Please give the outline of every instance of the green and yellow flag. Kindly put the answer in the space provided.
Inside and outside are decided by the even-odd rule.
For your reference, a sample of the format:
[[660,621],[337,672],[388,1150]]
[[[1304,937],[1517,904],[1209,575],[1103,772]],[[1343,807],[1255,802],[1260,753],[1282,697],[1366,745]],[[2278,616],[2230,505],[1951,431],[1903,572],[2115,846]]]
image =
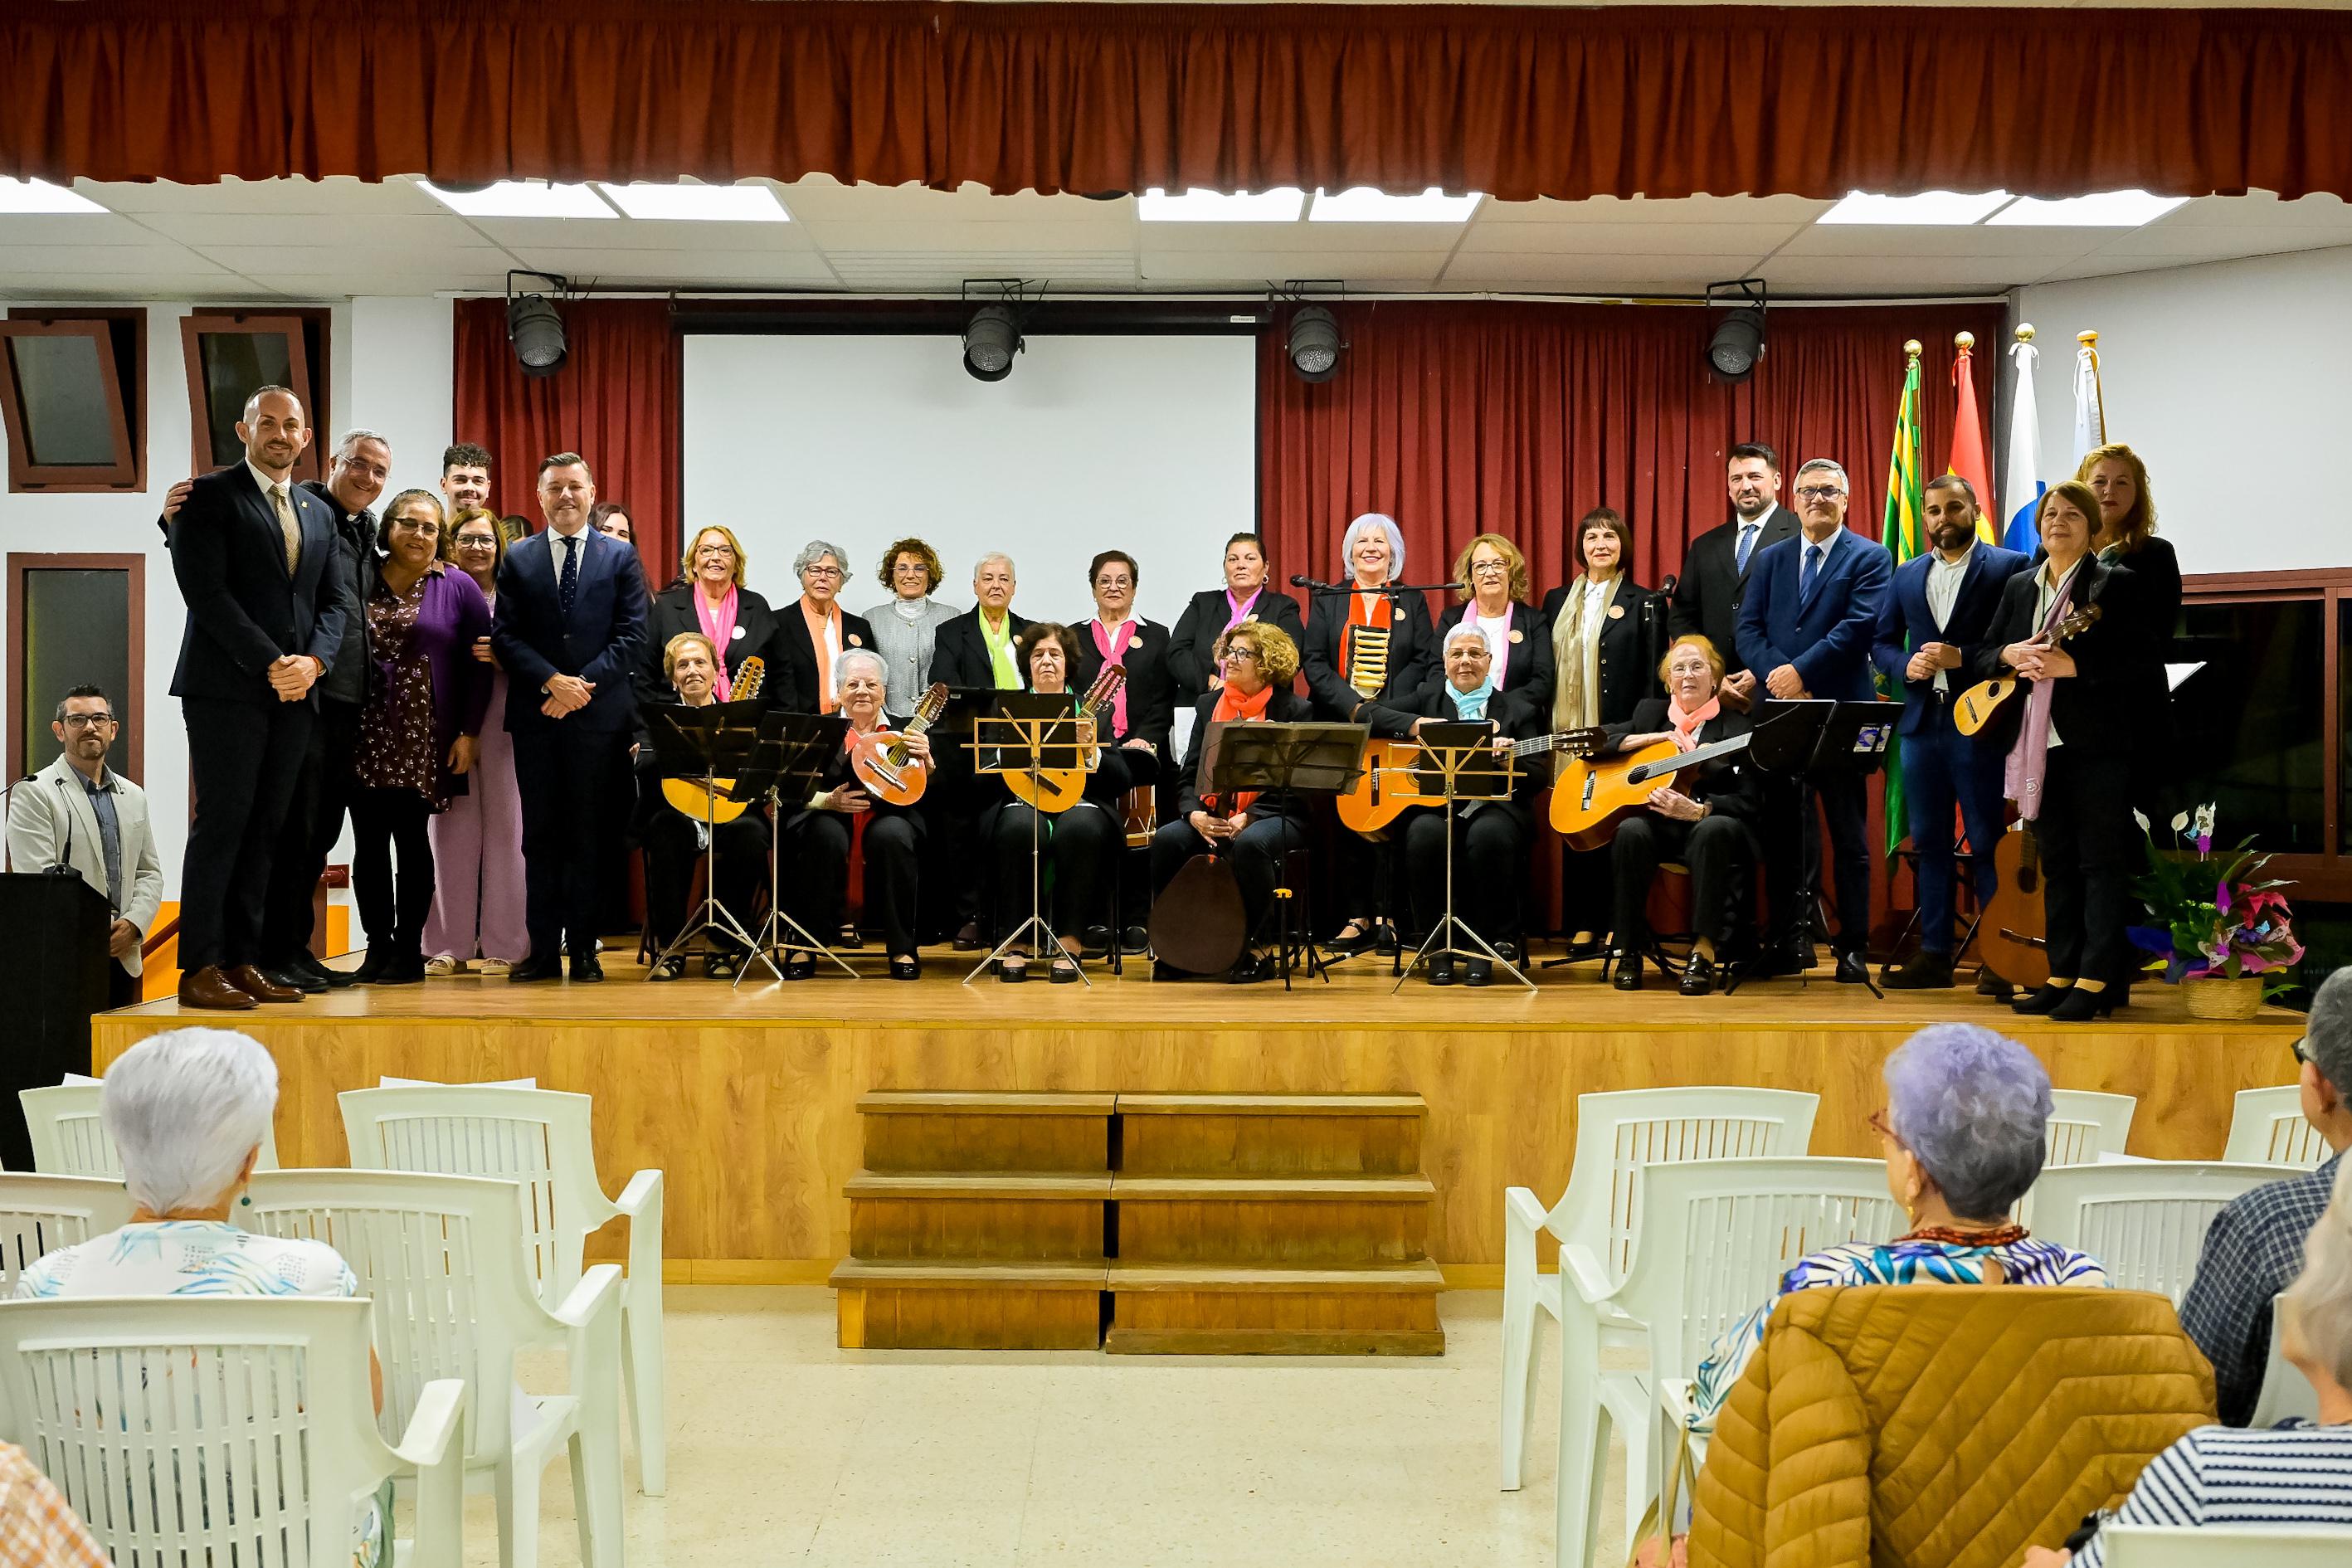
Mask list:
[[[1924,534],[1924,499],[1919,410],[1921,388],[1920,360],[1924,346],[1916,339],[1906,342],[1907,367],[1895,425],[1887,485],[1883,539],[1896,569],[1926,549]],[[1890,743],[1887,752],[1885,802],[1886,851],[1891,857],[1908,832],[1897,744]]]

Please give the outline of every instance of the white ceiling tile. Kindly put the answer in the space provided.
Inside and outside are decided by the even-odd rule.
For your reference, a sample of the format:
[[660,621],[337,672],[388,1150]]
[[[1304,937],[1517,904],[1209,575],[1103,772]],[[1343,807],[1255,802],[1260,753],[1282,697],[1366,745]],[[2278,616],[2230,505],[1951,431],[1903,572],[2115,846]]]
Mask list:
[[18,247],[153,246],[158,242],[159,236],[132,219],[114,214],[84,214],[73,215],[0,215],[0,250]]
[[2086,253],[2116,237],[2114,230],[2025,226],[1990,226],[1981,224],[1967,226],[1812,225],[1790,237],[1780,254],[1794,257],[1898,259],[1917,258],[1926,260],[1957,258],[2063,259]]
[[503,268],[509,264],[505,253],[494,246],[474,245],[420,247],[415,250],[356,249],[335,246],[198,245],[191,247],[195,253],[235,270],[314,274],[387,270],[429,274],[437,270],[479,271]]
[[1793,226],[1810,223],[1834,204],[1828,201],[1785,195],[1762,197],[1702,195],[1666,199],[1597,197],[1573,203],[1545,198],[1509,203],[1491,198],[1479,208],[1479,223],[1533,224],[1675,224],[1769,223]]
[[182,270],[199,276],[217,275],[231,269],[177,246],[151,246],[34,247],[12,251],[0,247],[0,270],[20,275],[49,276],[68,280],[76,275],[166,274]]
[[565,274],[576,282],[593,281],[604,289],[641,287],[652,291],[696,284],[764,285],[782,289],[835,286],[835,276],[815,254],[764,254],[739,251],[703,252],[629,252],[603,257],[595,267],[583,265],[576,258],[566,257]]
[[1517,252],[1456,253],[1439,282],[1448,290],[1469,286],[1507,289],[1516,287],[1551,291],[1622,295],[1699,293],[1709,282],[1743,275],[1755,256],[1729,262],[1676,255],[1593,256]]
[[1140,225],[1140,245],[1144,256],[1193,254],[1295,254],[1318,257],[1376,256],[1391,253],[1451,252],[1463,232],[1462,226],[1429,224],[1300,224],[1279,225],[1192,223]]
[[952,219],[923,222],[828,219],[806,225],[807,235],[823,251],[893,252],[931,255],[959,251],[1132,252],[1132,222],[1095,223],[1068,221],[1058,217],[1028,221]]
[[169,212],[276,214],[296,216],[324,214],[446,214],[447,210],[404,179],[374,184],[340,176],[319,181],[289,178],[257,181],[227,179],[215,184],[75,181],[76,191],[119,212],[137,214]]
[[565,251],[762,251],[806,254],[816,247],[801,224],[622,220],[474,219],[470,225],[489,240],[520,253]]
[[1475,224],[1463,239],[1460,254],[1541,253],[1590,256],[1717,256],[1751,260],[1780,247],[1797,231],[1792,226],[1734,224],[1596,224],[1568,226],[1510,224],[1492,226]]
[[425,250],[446,247],[481,247],[484,238],[464,219],[449,214],[341,214],[302,216],[279,214],[163,213],[144,215],[141,220],[153,234],[196,246],[338,247],[357,259],[377,249]]
[[2235,226],[2308,226],[2352,230],[2352,205],[2333,195],[2313,195],[2294,200],[2284,199],[2273,193],[2257,191],[2242,196],[2208,196],[2193,199],[2149,226],[2161,229]]
[[1271,280],[1341,278],[1353,286],[1426,287],[1442,270],[1450,253],[1447,249],[1376,253],[1349,260],[1342,274],[1331,252],[1287,249],[1246,252],[1146,249],[1140,274],[1150,283],[1260,289]]
[[826,251],[826,258],[845,288],[954,289],[963,279],[1015,278],[1051,285],[1130,285],[1137,279],[1134,258],[1127,251],[1071,252],[972,251],[934,256],[903,251]]
[[998,196],[969,182],[955,191],[941,191],[916,184],[884,186],[867,184],[845,184],[821,175],[778,186],[787,208],[795,219],[815,222],[829,218],[885,221],[938,221],[976,217],[1087,221],[1090,214],[1104,214],[1132,220],[1135,204],[1126,196],[1101,202],[1073,194],[1043,195],[1031,191]]
[[1908,297],[1931,293],[1990,293],[2038,279],[2054,263],[2054,259],[1898,256],[1877,257],[1803,257],[1785,253],[1764,263],[1759,272],[1773,289],[1823,294],[1848,292]]
[[2231,228],[2197,227],[2172,229],[2153,226],[2119,235],[2088,254],[2098,257],[2139,257],[2201,260],[2232,258],[2352,245],[2352,231],[2338,233],[2318,226],[2278,227],[2261,226]]

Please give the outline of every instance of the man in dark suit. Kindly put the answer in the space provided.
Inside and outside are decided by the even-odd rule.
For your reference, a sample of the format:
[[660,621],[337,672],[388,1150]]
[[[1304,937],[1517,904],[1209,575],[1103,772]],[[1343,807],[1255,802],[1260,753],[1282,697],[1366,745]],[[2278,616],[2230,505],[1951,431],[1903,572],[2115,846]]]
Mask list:
[[[1832,460],[1815,458],[1798,470],[1796,493],[1802,508],[1799,535],[1759,549],[1752,558],[1738,623],[1738,652],[1769,698],[1875,701],[1870,655],[1892,570],[1887,551],[1843,527],[1850,488],[1843,468]],[[1830,827],[1838,929],[1832,939],[1838,982],[1866,982],[1871,857],[1866,841],[1866,782],[1859,773],[1839,773],[1801,786],[1806,838],[1817,834],[1811,801],[1818,796]],[[1766,816],[1764,836],[1773,931],[1767,939],[1767,967],[1787,972],[1796,950],[1806,944],[1813,910],[1797,907],[1798,847]]]
[[1723,694],[1738,706],[1752,701],[1758,676],[1747,668],[1736,646],[1740,605],[1759,551],[1799,532],[1798,514],[1779,504],[1781,478],[1774,448],[1758,441],[1733,446],[1727,461],[1727,481],[1734,515],[1729,521],[1696,538],[1687,547],[1672,597],[1669,618],[1670,638],[1696,634],[1707,637],[1726,663]]
[[246,461],[195,479],[168,531],[174,574],[187,608],[183,645],[170,690],[184,700],[194,807],[182,877],[181,1003],[193,1007],[231,1009],[299,999],[300,992],[268,979],[258,967],[272,862],[310,742],[318,701],[312,687],[329,673],[341,647],[346,619],[359,613],[338,550],[330,507],[291,482],[291,469],[312,436],[299,401],[286,388],[267,385],[250,395],[236,430],[246,447]]
[[[1010,608],[1018,583],[1011,556],[992,552],[976,562],[973,579],[974,607],[939,625],[931,672],[933,679],[957,689],[1026,689],[1027,681],[1013,651],[1013,640],[1033,623]],[[984,858],[960,853],[956,847],[967,840],[983,805],[1001,796],[1002,784],[973,773],[966,752],[954,746],[942,758],[938,778],[946,787],[940,804],[941,853],[949,855],[956,923],[953,945],[958,952],[981,948],[979,863]]]
[[510,683],[505,721],[512,741],[522,813],[530,957],[509,971],[510,982],[560,979],[568,948],[572,981],[590,982],[604,978],[595,952],[596,836],[606,829],[602,797],[629,743],[635,718],[630,681],[646,634],[648,598],[635,550],[590,527],[594,481],[583,457],[567,451],[547,458],[540,467],[538,493],[547,529],[511,546],[499,568],[491,646]]
[[[1992,853],[2003,828],[2001,755],[1956,729],[1952,704],[1965,689],[2009,577],[2030,567],[2030,557],[1979,540],[1979,502],[1970,481],[1955,473],[1929,479],[1925,491],[1925,522],[1931,549],[1895,570],[1878,620],[1873,658],[1892,686],[1904,693],[1905,710],[1898,725],[1904,799],[1916,853],[1921,950],[1911,963],[1881,973],[1887,988],[1940,988],[1952,984],[1954,857],[1950,826],[1957,804],[1969,845],[1979,908],[1992,897],[1997,881]],[[1987,971],[1979,991],[2006,987]]]

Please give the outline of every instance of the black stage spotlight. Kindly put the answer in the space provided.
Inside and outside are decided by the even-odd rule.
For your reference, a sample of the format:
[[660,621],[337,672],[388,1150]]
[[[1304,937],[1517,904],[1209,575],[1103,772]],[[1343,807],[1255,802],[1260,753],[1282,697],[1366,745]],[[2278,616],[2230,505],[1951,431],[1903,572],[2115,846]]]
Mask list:
[[1002,304],[984,306],[973,312],[962,336],[964,369],[974,378],[986,383],[1000,382],[1009,376],[1014,355],[1025,347],[1013,310]]
[[1287,333],[1287,354],[1293,369],[1299,378],[1310,384],[1327,382],[1336,376],[1343,346],[1335,315],[1328,309],[1316,305],[1302,305],[1292,313]]
[[1715,306],[1717,289],[1737,290],[1738,304],[1714,329],[1707,346],[1707,358],[1717,380],[1734,384],[1748,380],[1766,352],[1765,322],[1767,287],[1760,279],[1743,279],[1708,285],[1708,306]]
[[543,293],[515,293],[514,279],[517,276],[534,278],[555,284],[558,293],[567,286],[565,279],[553,275],[509,272],[508,279],[509,300],[508,321],[509,341],[524,375],[536,378],[555,374],[567,360],[568,347],[563,320],[555,303]]

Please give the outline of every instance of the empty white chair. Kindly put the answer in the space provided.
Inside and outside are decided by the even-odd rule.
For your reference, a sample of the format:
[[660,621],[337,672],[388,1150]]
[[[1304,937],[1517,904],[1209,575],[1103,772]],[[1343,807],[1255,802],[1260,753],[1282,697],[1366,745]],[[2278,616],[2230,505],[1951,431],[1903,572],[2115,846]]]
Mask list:
[[2272,1325],[2263,1381],[2249,1426],[2254,1428],[2269,1427],[2292,1416],[2318,1421],[2318,1397],[2309,1380],[2284,1357],[2281,1297],[2274,1297],[2272,1303]]
[[2236,1094],[2223,1159],[2231,1163],[2263,1163],[2315,1169],[2328,1157],[2327,1144],[2302,1115],[2299,1085],[2242,1090]]
[[2242,1193],[2281,1179],[2277,1166],[2193,1162],[2152,1161],[2120,1164],[2078,1164],[2043,1172],[2032,1192],[2034,1233],[2041,1238],[2077,1249],[2101,1261],[2114,1288],[2165,1293],[2177,1309],[2193,1279],[2207,1230],[2221,1206]]
[[583,1275],[586,1236],[617,1216],[629,1221],[626,1278],[623,1286],[624,1363],[643,1492],[660,1496],[666,1485],[662,1342],[663,1173],[637,1170],[616,1202],[606,1197],[598,1176],[590,1133],[590,1096],[535,1089],[455,1085],[347,1090],[340,1095],[352,1167],[492,1177],[521,1183],[525,1191],[524,1221],[531,1273],[542,1302],[552,1310],[568,1298]]
[[2108,1525],[2101,1531],[2105,1568],[2221,1568],[2242,1564],[2272,1568],[2340,1568],[2352,1558],[2352,1530],[2311,1526],[2203,1528]]
[[[27,1125],[37,1172],[49,1174],[96,1177],[121,1181],[122,1173],[119,1156],[100,1121],[100,1105],[101,1085],[94,1082],[76,1082],[18,1091]],[[258,1170],[275,1170],[278,1163],[273,1128],[265,1133],[257,1164]]]
[[397,1447],[383,1441],[370,1406],[368,1302],[322,1298],[154,1298],[0,1302],[0,1436],[19,1445],[57,1485],[114,1563],[236,1564],[269,1568],[350,1568],[355,1510],[393,1475],[415,1478],[415,1538],[398,1553],[409,1568],[461,1568],[465,1384],[451,1378],[417,1389]]
[[79,1244],[128,1224],[133,1205],[121,1180],[0,1172],[0,1300],[13,1296],[17,1277],[25,1268],[49,1252]]
[[[552,1312],[542,1307],[523,1268],[521,1188],[502,1180],[399,1173],[300,1170],[256,1175],[236,1222],[264,1235],[323,1241],[343,1258],[373,1306],[373,1342],[384,1373],[384,1423],[398,1430],[425,1389],[452,1377],[467,1384],[474,1415],[464,1460],[468,1474],[488,1479],[496,1493],[501,1562],[509,1568],[532,1568],[537,1562],[541,1475],[560,1452],[569,1448],[583,1560],[590,1568],[617,1568],[621,1561],[620,1357],[619,1269],[609,1263],[589,1269],[563,1304]],[[572,1393],[554,1396],[512,1394],[516,1352],[534,1347],[565,1348]]]
[[2049,1121],[2045,1169],[2097,1163],[2103,1154],[2124,1154],[2137,1099],[2133,1096],[2095,1091],[2053,1089],[2053,1110]]

